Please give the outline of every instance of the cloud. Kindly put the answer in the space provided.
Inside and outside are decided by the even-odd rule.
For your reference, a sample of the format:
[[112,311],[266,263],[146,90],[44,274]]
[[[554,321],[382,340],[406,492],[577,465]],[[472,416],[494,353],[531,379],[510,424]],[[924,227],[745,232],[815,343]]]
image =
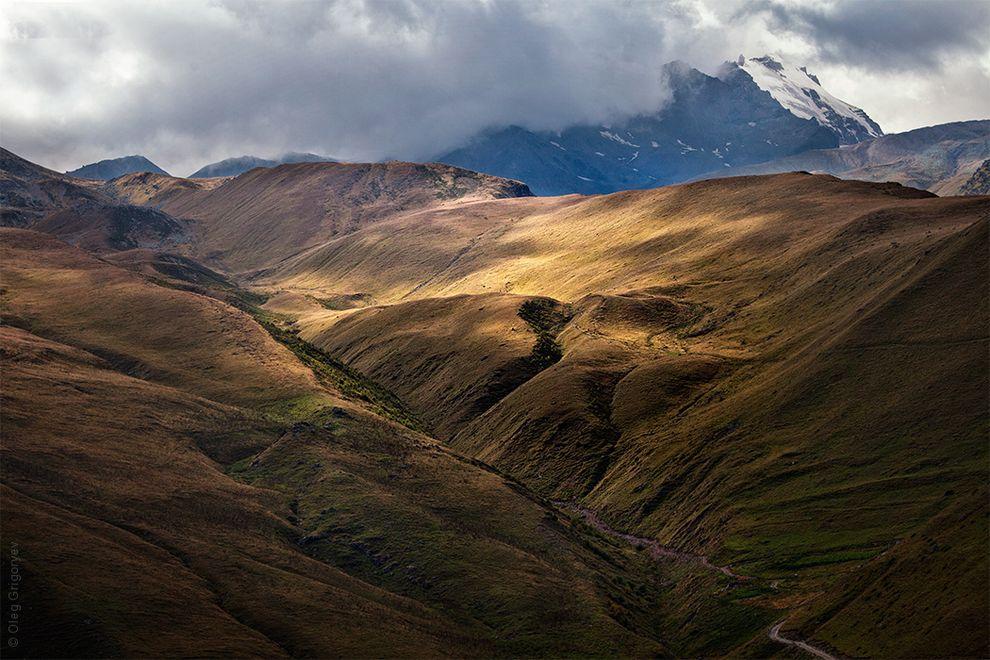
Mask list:
[[980,58],[986,56],[990,39],[990,3],[984,0],[837,0],[808,4],[769,0],[762,0],[742,8],[741,14],[766,14],[769,29],[786,31],[803,38],[814,47],[822,61],[855,66],[868,65],[871,69],[901,72],[938,71],[948,59]]
[[[576,122],[606,122],[621,115],[654,111],[667,101],[658,73],[662,64],[677,57],[709,71],[726,59],[772,51],[787,52],[831,79],[844,92],[889,70],[898,59],[894,38],[878,37],[889,55],[858,63],[836,57],[843,40],[862,39],[841,26],[863,12],[853,3],[839,3],[822,13],[810,4],[701,0],[652,1],[642,0],[335,0],[327,2],[141,2],[89,0],[77,3],[6,2],[0,9],[0,69],[6,98],[0,109],[0,144],[58,170],[107,157],[140,152],[175,174],[187,174],[206,162],[243,154],[271,156],[290,150],[317,152],[353,160],[422,159],[451,148],[485,126],[515,123],[538,129],[557,129]],[[934,60],[900,69],[912,94],[925,89],[953,50],[943,48]],[[904,112],[902,104],[884,102],[890,118]],[[884,112],[851,97],[884,124]],[[976,32],[965,48],[987,51]],[[990,63],[979,59],[977,69],[985,73]]]
[[897,132],[923,126],[952,121],[990,118],[990,3],[985,0],[837,0],[799,3],[792,0],[759,0],[741,5],[735,12],[735,19],[764,24],[764,29],[789,45],[792,56],[805,58],[831,92],[867,110],[887,132]]

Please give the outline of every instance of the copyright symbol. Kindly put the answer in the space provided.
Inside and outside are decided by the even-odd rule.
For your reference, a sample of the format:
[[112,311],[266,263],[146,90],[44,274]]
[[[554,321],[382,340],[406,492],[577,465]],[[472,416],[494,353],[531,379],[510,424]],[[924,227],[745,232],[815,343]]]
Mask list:
[[19,643],[17,639],[15,638],[9,638],[8,641],[8,646],[13,647],[17,647]]

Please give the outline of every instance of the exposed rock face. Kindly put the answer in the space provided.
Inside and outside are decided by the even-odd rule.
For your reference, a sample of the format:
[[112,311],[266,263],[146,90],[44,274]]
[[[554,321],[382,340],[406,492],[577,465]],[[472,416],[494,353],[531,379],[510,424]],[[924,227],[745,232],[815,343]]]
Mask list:
[[960,195],[986,195],[990,194],[990,159],[983,161],[982,164],[966,183],[960,188]]

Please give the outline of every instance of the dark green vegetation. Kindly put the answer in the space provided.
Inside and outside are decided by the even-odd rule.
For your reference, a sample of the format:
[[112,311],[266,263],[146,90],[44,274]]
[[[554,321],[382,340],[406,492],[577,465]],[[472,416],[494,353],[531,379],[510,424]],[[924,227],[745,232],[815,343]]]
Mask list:
[[556,338],[557,335],[570,318],[568,308],[550,299],[531,299],[524,302],[519,309],[518,314],[529,326],[537,336],[530,358],[537,370],[542,370],[558,362],[563,355],[561,347]]
[[[437,608],[459,625],[483,655],[654,654],[691,655],[729,649],[760,631],[774,614],[739,602],[731,581],[672,563],[660,564],[626,545],[615,542],[547,507],[517,484],[489,471],[465,470],[463,460],[438,447],[419,453],[387,432],[371,433],[361,421],[339,410],[330,410],[292,428],[270,449],[232,467],[232,474],[248,483],[280,491],[290,500],[301,536],[299,543],[307,554],[369,582]],[[685,579],[705,586],[705,593],[724,589],[719,598],[703,597],[704,618],[685,635],[680,629],[685,615],[695,607],[679,589]],[[502,501],[488,494],[488,483],[506,483],[517,495]],[[574,597],[574,588],[600,594],[601,606]],[[634,647],[625,646],[623,628],[644,636]]]
[[255,305],[243,305],[242,309],[250,314],[273,338],[286,347],[305,365],[310,368],[322,383],[348,398],[363,402],[376,413],[418,432],[429,433],[420,420],[394,395],[354,369],[335,359],[311,344],[299,338],[299,332],[291,318],[265,311]]
[[347,295],[338,295],[327,298],[314,298],[320,305],[329,310],[337,311],[355,308],[373,304],[374,300],[370,295],[364,294],[351,294]]
[[[959,503],[947,506],[920,530],[908,534],[895,546],[868,561],[863,571],[840,580],[824,603],[812,603],[807,606],[802,630],[843,648],[852,650],[857,656],[884,657],[912,655],[914,649],[926,645],[936,657],[963,656],[978,657],[984,655],[985,633],[977,627],[957,627],[957,621],[979,621],[985,614],[983,607],[990,578],[985,555],[989,530],[985,507],[988,495],[985,484],[977,487]],[[951,638],[942,631],[947,626],[955,629]]]

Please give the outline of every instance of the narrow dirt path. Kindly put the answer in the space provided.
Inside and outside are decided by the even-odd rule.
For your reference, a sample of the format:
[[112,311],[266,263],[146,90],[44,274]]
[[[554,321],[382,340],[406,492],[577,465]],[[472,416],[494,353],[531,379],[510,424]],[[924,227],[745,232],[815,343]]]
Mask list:
[[799,648],[804,651],[823,660],[838,660],[838,658],[821,649],[803,641],[789,639],[781,635],[780,631],[785,622],[781,621],[770,628],[768,635],[771,640],[782,644]]
[[586,522],[603,534],[622,540],[630,544],[647,548],[654,559],[665,558],[699,564],[711,570],[716,571],[736,580],[745,581],[752,578],[735,573],[729,566],[719,566],[712,563],[706,556],[687,553],[660,544],[657,540],[633,535],[615,530],[599,519],[596,512],[571,502],[555,501],[554,505],[563,510],[573,512],[582,516]]
[[[662,545],[656,540],[617,531],[601,521],[595,512],[572,502],[554,501],[553,504],[562,510],[578,514],[590,525],[603,534],[626,542],[632,545],[647,547],[654,559],[665,558],[695,563],[740,581],[745,581],[753,578],[735,573],[730,567],[714,565],[706,556],[691,554]],[[781,633],[784,620],[769,628],[768,635],[770,639],[781,644],[798,648],[822,660],[839,660],[839,658],[821,649],[803,641],[784,637]]]

